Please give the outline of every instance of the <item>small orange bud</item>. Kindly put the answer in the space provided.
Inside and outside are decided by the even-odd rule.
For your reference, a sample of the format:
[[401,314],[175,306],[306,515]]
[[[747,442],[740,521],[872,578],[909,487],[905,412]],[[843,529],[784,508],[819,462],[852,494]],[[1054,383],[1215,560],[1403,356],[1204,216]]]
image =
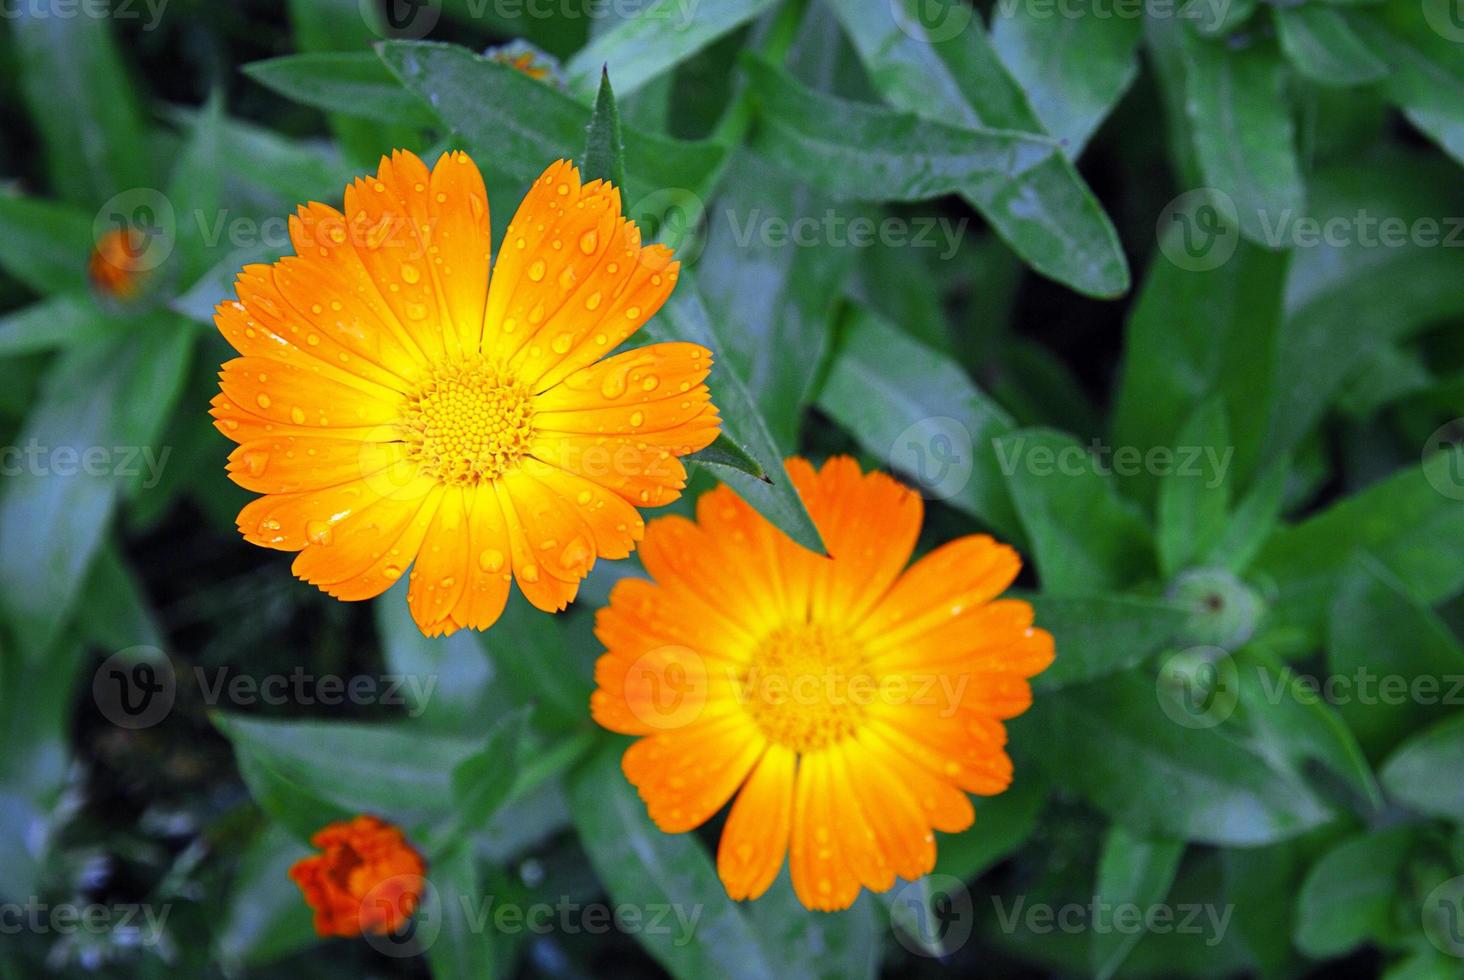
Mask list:
[[131,228],[118,228],[107,233],[98,240],[87,266],[88,277],[94,289],[110,298],[130,301],[140,292],[143,279],[151,267],[145,260],[147,242],[141,233]]
[[373,816],[363,815],[347,821],[330,824],[315,834],[310,842],[324,853],[297,861],[288,873],[301,889],[308,905],[314,910],[314,928],[320,936],[355,936],[369,931],[383,936],[400,930],[415,912],[425,884],[423,859],[398,828]]

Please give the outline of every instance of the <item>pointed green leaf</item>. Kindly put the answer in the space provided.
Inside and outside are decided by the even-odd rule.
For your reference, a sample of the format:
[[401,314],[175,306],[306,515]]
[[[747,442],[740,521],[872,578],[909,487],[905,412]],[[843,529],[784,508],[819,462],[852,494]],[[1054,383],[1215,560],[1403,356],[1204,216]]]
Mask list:
[[844,100],[805,88],[784,70],[747,55],[742,59],[759,102],[762,124],[755,147],[814,186],[845,200],[918,201],[958,192],[977,208],[1008,244],[1036,270],[1079,291],[1101,297],[1117,296],[1129,288],[1128,268],[1114,230],[1097,201],[1054,141],[1035,135],[941,124],[907,113]]
[[[1098,865],[1095,899],[1111,907],[1128,904],[1147,909],[1164,902],[1174,881],[1184,849],[1182,842],[1137,836],[1119,825],[1113,825],[1104,839]],[[1143,932],[1115,929],[1093,929],[1088,958],[1095,978],[1105,980],[1114,975],[1143,936]]]
[[1294,129],[1284,90],[1285,68],[1274,48],[1258,42],[1239,50],[1222,42],[1191,37],[1185,46],[1187,111],[1191,124],[1196,153],[1206,184],[1230,196],[1243,234],[1255,243],[1279,249],[1270,230],[1288,217],[1306,214],[1306,193],[1296,154]]
[[1095,131],[1127,91],[1138,74],[1137,48],[1142,32],[1142,19],[1114,15],[1114,10],[1098,0],[1083,0],[1064,6],[1058,15],[1039,16],[1033,3],[997,4],[992,21],[992,44],[1011,75],[1017,80],[1046,132],[1059,141],[1069,158],[1077,158]]
[[361,51],[298,54],[274,58],[245,65],[243,73],[276,92],[297,102],[332,112],[371,120],[425,128],[436,123],[436,118],[417,96],[410,92],[373,52]]
[[[744,381],[723,359],[715,364],[707,384],[722,415],[724,431],[756,461],[765,475],[761,479],[727,467],[718,475],[755,509],[797,543],[820,554],[826,553],[822,540],[784,467],[783,459]],[[702,301],[695,277],[683,269],[678,285],[659,317],[651,321],[645,329],[654,341],[684,340],[700,344],[715,352],[724,348]]]
[[608,72],[601,74],[600,84],[589,126],[587,146],[584,152],[582,170],[586,180],[603,179],[617,187],[624,187],[624,150],[619,113]]
[[1011,418],[950,359],[925,347],[873,313],[855,309],[844,331],[818,399],[818,406],[859,440],[865,451],[889,467],[900,470],[929,498],[946,500],[996,530],[1009,541],[1021,541],[1021,530],[994,447],[996,438],[1011,430]]

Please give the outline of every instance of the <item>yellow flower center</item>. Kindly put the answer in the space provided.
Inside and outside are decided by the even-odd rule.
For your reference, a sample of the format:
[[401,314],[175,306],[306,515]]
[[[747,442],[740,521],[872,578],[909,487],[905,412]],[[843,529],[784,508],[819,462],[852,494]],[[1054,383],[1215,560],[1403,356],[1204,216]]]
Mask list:
[[761,730],[771,740],[797,752],[809,752],[828,746],[854,734],[864,717],[866,707],[877,695],[878,683],[866,664],[863,650],[840,630],[817,623],[793,623],[778,628],[763,639],[740,679],[744,704]]
[[532,394],[527,387],[511,375],[479,359],[437,365],[406,401],[403,417],[408,458],[417,463],[426,474],[450,485],[471,485],[500,478],[528,453],[534,435]]

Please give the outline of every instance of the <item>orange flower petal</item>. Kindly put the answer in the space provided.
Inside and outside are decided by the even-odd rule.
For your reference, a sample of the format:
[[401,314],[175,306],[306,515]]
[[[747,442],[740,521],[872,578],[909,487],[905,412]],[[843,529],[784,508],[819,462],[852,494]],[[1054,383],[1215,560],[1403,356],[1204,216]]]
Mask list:
[[385,496],[336,524],[328,540],[307,544],[292,564],[294,574],[335,597],[352,601],[375,597],[390,588],[405,572],[414,559],[445,490],[427,477],[419,477],[398,496]]
[[225,362],[220,373],[222,391],[236,403],[265,419],[278,423],[325,429],[333,426],[369,426],[390,424],[398,418],[397,396],[383,389],[364,387],[370,383],[357,379],[351,383],[282,361],[259,357],[241,357]]
[[405,449],[398,443],[367,442],[310,435],[282,435],[251,440],[240,444],[229,456],[228,470],[235,483],[254,492],[269,494],[287,494],[358,482],[378,472],[405,462]]
[[410,576],[408,602],[414,619],[425,636],[436,636],[453,632],[456,628],[448,616],[460,600],[468,581],[469,546],[467,513],[464,489],[455,486],[445,488],[431,525],[427,531]]
[[649,815],[661,830],[672,834],[687,831],[701,825],[722,807],[741,784],[766,748],[767,741],[741,717],[728,716],[712,721],[704,721],[692,727],[640,739],[627,750],[623,759],[623,771],[647,803]]
[[779,745],[769,745],[733,803],[720,840],[717,857],[718,874],[732,899],[756,899],[766,892],[776,878],[787,852],[793,813],[797,758],[794,753]]
[[852,906],[860,888],[860,882],[841,853],[834,845],[834,825],[841,815],[835,811],[830,757],[826,752],[801,756],[797,777],[789,854],[792,882],[796,896],[808,908],[821,911],[838,911]]

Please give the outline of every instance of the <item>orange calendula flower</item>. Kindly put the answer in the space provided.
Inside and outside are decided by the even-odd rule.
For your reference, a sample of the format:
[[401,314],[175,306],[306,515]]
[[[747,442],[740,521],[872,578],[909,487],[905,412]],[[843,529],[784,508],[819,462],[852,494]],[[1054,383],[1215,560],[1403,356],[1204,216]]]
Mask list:
[[640,555],[653,580],[622,579],[598,617],[596,634],[608,649],[597,665],[592,715],[609,730],[643,737],[624,753],[623,768],[663,832],[684,832],[703,824],[735,795],[718,850],[718,873],[733,899],[757,898],[773,883],[787,854],[795,893],[808,908],[837,911],[854,903],[862,886],[879,892],[932,871],[937,851],[932,831],[957,832],[970,826],[975,815],[967,794],[1000,794],[1013,776],[1003,722],[1030,706],[1029,679],[1052,663],[1052,636],[1035,626],[1028,602],[996,598],[1015,578],[1021,563],[1013,549],[981,534],[941,546],[906,569],[922,523],[920,495],[880,472],[863,474],[851,458],[834,458],[816,472],[804,459],[792,459],[788,469],[833,557],[811,553],[783,535],[724,485],[699,499],[696,522],[673,516],[651,522]]
[[361,600],[381,594],[413,564],[408,599],[416,623],[428,636],[493,625],[504,607],[511,580],[540,610],[559,611],[569,603],[597,557],[624,558],[644,533],[637,507],[668,504],[686,484],[681,457],[713,442],[720,424],[705,383],[712,355],[693,343],[656,344],[606,357],[660,309],[676,283],[679,266],[664,245],[642,245],[639,229],[622,216],[619,191],[600,180],[584,184],[570,162],[558,161],[534,182],[510,225],[490,276],[490,223],[485,188],[477,167],[463,152],[444,155],[431,172],[415,155],[399,151],[345,190],[344,213],[315,202],[299,209],[289,224],[296,255],[244,269],[236,284],[239,300],[220,305],[215,322],[241,356],[224,364],[212,412],[217,427],[238,445],[228,460],[233,481],[263,496],[243,508],[237,524],[248,542],[297,553],[293,573],[341,600]]
[[384,935],[399,931],[416,910],[425,885],[423,860],[398,828],[375,817],[366,814],[347,821],[330,824],[312,836],[311,843],[324,853],[299,860],[288,873],[300,888],[308,905],[314,910],[314,926],[318,936],[355,936],[366,932]]
[[130,301],[140,293],[151,264],[147,261],[148,245],[143,233],[130,228],[117,228],[106,233],[98,239],[87,266],[87,274],[93,289],[107,298]]

